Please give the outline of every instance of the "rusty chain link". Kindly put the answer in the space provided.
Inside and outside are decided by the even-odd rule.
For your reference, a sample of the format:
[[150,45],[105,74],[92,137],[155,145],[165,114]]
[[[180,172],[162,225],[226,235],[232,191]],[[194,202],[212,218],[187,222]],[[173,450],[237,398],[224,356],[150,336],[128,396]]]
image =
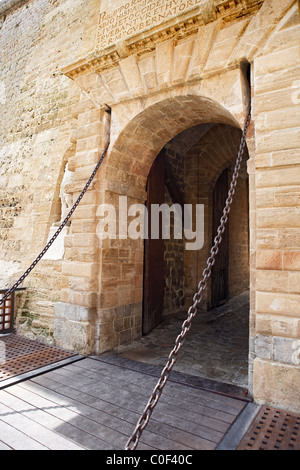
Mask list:
[[177,359],[179,352],[185,341],[186,336],[191,327],[193,318],[196,316],[198,306],[202,300],[202,292],[206,289],[208,280],[211,275],[213,265],[215,264],[215,258],[219,250],[219,246],[222,241],[222,236],[225,230],[238,179],[241,165],[243,159],[246,142],[247,133],[251,118],[251,104],[247,115],[238,154],[232,179],[226,202],[214,242],[210,256],[207,261],[207,265],[203,273],[203,277],[198,286],[198,290],[193,299],[193,304],[189,309],[187,319],[183,322],[181,332],[175,340],[175,345],[168,358],[166,365],[162,371],[159,379],[145,408],[144,411],[139,419],[135,429],[129,440],[126,442],[125,450],[135,450],[139,443],[141,436],[149,421],[154,409],[157,404],[171,373],[173,367]]
[[66,217],[61,224],[53,236],[49,241],[45,247],[30,266],[19,279],[10,289],[6,291],[5,295],[0,299],[0,305],[2,305],[18,287],[25,279],[35,267],[45,254],[54,242],[63,229],[66,225],[76,209],[89,187],[92,182],[108,151],[109,143],[108,143],[105,148],[101,155],[101,156],[84,188]]

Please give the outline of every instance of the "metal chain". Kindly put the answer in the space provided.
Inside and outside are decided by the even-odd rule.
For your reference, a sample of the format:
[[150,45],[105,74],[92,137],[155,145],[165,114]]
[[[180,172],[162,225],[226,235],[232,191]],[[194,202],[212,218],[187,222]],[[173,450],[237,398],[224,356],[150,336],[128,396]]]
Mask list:
[[42,251],[37,257],[31,265],[24,273],[19,279],[5,294],[0,300],[0,305],[4,303],[25,279],[36,266],[54,242],[68,222],[88,189],[94,178],[105,157],[108,150],[109,144],[108,142],[95,168],[86,184],[83,189],[81,193],[68,214],[59,227],[53,236]]
[[[211,275],[212,268],[215,263],[215,258],[219,250],[219,246],[222,240],[222,235],[225,229],[239,175],[240,168],[244,153],[247,133],[251,118],[251,107],[249,107],[249,112],[246,119],[234,172],[229,192],[217,232],[217,235],[214,240],[214,244],[211,250],[211,254],[207,261],[207,265],[203,273],[203,277],[198,286],[198,290],[193,299],[193,303],[188,312],[188,316],[182,325],[182,329],[175,341],[175,345],[169,356],[167,363],[162,372],[159,380],[153,391],[151,396],[142,414],[132,435],[126,445],[125,450],[135,450],[139,443],[141,436],[149,421],[154,409],[157,404],[171,373],[173,367],[176,361],[180,350],[184,344],[186,335],[191,328],[193,319],[196,315],[198,306],[202,300],[202,293],[206,289],[208,280]],[[78,198],[70,211],[56,232],[28,269],[24,273],[20,278],[6,293],[0,301],[0,305],[4,303],[9,297],[25,279],[40,261],[59,235],[73,214],[90,185],[103,161],[107,152],[110,143],[108,143],[99,160],[94,170]]]
[[187,319],[183,322],[181,332],[175,340],[175,345],[168,358],[166,365],[162,371],[160,377],[144,410],[140,418],[132,435],[126,444],[125,450],[135,450],[139,443],[141,436],[149,421],[154,409],[157,404],[171,373],[173,367],[177,359],[178,354],[184,343],[187,334],[191,327],[193,318],[196,316],[198,306],[202,300],[202,292],[206,289],[208,280],[211,275],[213,265],[215,264],[215,258],[219,250],[219,246],[222,240],[222,236],[225,230],[238,179],[245,148],[247,133],[251,118],[251,105],[246,119],[234,172],[231,184],[226,202],[217,232],[217,235],[214,240],[214,244],[211,250],[211,254],[207,261],[207,265],[203,273],[203,277],[198,286],[198,290],[193,299],[193,304],[189,309]]

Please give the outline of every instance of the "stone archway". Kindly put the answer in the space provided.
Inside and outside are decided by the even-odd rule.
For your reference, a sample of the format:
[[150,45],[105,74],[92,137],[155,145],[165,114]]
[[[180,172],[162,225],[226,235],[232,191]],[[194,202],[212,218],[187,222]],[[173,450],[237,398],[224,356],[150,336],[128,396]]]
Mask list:
[[[231,174],[241,139],[241,129],[232,125],[215,123],[212,115],[210,123],[200,123],[177,134],[161,148],[159,154],[165,153],[173,170],[178,176],[181,170],[174,162],[184,163],[182,170],[185,174],[185,201],[191,203],[202,203],[205,207],[205,245],[201,251],[184,252],[184,259],[180,259],[182,251],[168,268],[170,272],[165,292],[164,319],[168,321],[176,315],[178,319],[183,317],[182,312],[186,312],[190,305],[211,247],[213,233],[212,228],[212,193],[219,175],[226,167]],[[127,328],[127,336],[124,342],[131,342],[142,335],[143,295],[143,276],[144,246],[143,241],[113,240],[113,247],[122,250],[122,258],[116,259],[115,269],[110,263],[111,272],[116,273],[120,264],[126,277],[121,279],[117,289],[120,294],[119,300],[126,291],[125,282],[132,280],[132,295],[137,295],[137,302],[128,303],[126,307],[122,306],[103,309],[106,316],[118,318],[118,325],[127,323],[136,325],[135,330]],[[249,218],[247,162],[248,156],[246,152],[237,191],[237,198],[234,203],[229,226],[230,233],[229,298],[231,299],[249,289]],[[184,295],[180,305],[176,305],[176,299],[174,295],[178,294],[179,286],[172,282],[172,275],[178,276],[180,262],[183,271]],[[146,177],[141,187],[140,195],[133,193],[139,189],[131,182],[129,200],[136,202],[146,202]],[[239,369],[241,383],[247,384],[247,368],[248,338],[245,334],[244,350],[242,356],[243,373]],[[201,308],[203,312],[210,309],[210,284],[204,296]],[[229,359],[224,349],[224,357],[227,357],[228,376],[237,363]],[[111,191],[107,193],[108,200],[117,202],[116,195]],[[198,361],[201,365],[203,375],[206,368],[202,353]],[[249,323],[249,308],[247,312],[243,311],[243,323]],[[122,344],[117,338],[118,332],[115,332],[116,347]],[[144,153],[148,155],[149,149],[144,141]],[[172,203],[170,195],[166,195],[165,202]],[[133,344],[129,349],[134,358],[133,348],[138,346]],[[215,346],[222,350],[222,344],[216,341]],[[106,330],[112,332],[112,328],[107,323]],[[175,263],[177,269],[177,273],[172,272]],[[215,369],[211,366],[211,373],[216,374]],[[104,283],[109,289],[109,279]],[[211,351],[211,363],[215,351]],[[138,126],[135,137],[139,138]],[[181,327],[176,319],[177,328]],[[130,276],[127,269],[132,269]],[[166,249],[172,251],[171,245]],[[109,246],[106,247],[108,257]],[[219,364],[216,360],[216,370]],[[128,258],[124,259],[127,252]],[[134,253],[134,258],[130,253]]]
[[[299,244],[294,235],[298,219],[295,196],[288,201],[289,209],[285,207],[286,193],[281,186],[298,183],[293,165],[297,165],[296,152],[299,140],[295,106],[299,104],[297,86],[299,55],[297,37],[299,26],[299,7],[294,0],[247,1],[243,2],[200,2],[198,9],[178,22],[178,18],[147,30],[116,44],[85,54],[83,58],[63,68],[63,73],[74,81],[82,91],[81,102],[76,104],[73,110],[78,121],[78,128],[73,138],[77,145],[74,167],[76,182],[70,192],[74,194],[80,190],[90,171],[99,150],[103,150],[102,117],[103,109],[111,108],[113,118],[110,163],[102,172],[103,181],[97,181],[87,203],[74,218],[72,231],[67,241],[69,247],[68,260],[63,262],[62,271],[65,283],[60,300],[56,308],[55,337],[59,345],[85,352],[101,352],[140,333],[140,294],[142,287],[142,249],[136,244],[126,246],[124,240],[116,241],[115,246],[103,245],[100,251],[95,233],[96,207],[103,201],[117,202],[118,195],[125,194],[137,202],[145,199],[144,185],[151,163],[160,150],[177,133],[205,121],[194,119],[177,96],[184,96],[190,104],[190,96],[208,97],[231,112],[228,122],[221,111],[222,123],[242,126],[248,94],[246,79],[241,76],[241,62],[251,62],[253,71],[252,90],[256,135],[252,132],[248,145],[252,158],[248,163],[250,203],[251,263],[250,368],[253,375],[253,395],[258,400],[271,401],[299,409],[299,379],[293,349],[296,345],[299,310],[299,290],[288,279],[298,272]],[[174,98],[174,116],[180,118],[176,105],[185,111],[190,121],[180,125],[159,106],[164,103],[168,108]],[[167,130],[150,126],[156,109],[158,122],[163,116]],[[135,132],[139,132],[147,150],[136,143]],[[123,146],[128,140],[130,153],[123,154]],[[132,250],[136,251],[133,260],[127,254]],[[115,282],[122,274],[124,282]]]
[[[175,136],[188,129],[204,123],[212,123],[225,124],[240,128],[239,120],[226,108],[210,98],[195,94],[187,94],[165,98],[149,106],[134,117],[120,133],[112,146],[104,175],[108,184],[108,189],[118,185],[118,194],[122,190],[124,194],[138,196],[138,187],[140,196],[143,199],[148,174],[155,158],[166,143],[172,140]],[[132,180],[134,189],[129,186]],[[122,181],[126,181],[125,186]]]
[[[198,95],[184,95],[172,98],[168,98],[148,107],[131,121],[119,135],[111,149],[102,174],[105,179],[105,189],[102,194],[102,202],[112,204],[119,208],[120,197],[127,197],[127,205],[144,204],[146,200],[146,182],[151,167],[156,157],[166,144],[189,130],[194,129],[193,149],[204,129],[209,129],[210,125],[224,127],[236,130],[236,134],[240,136],[240,127],[235,117],[227,110],[212,100]],[[95,348],[97,352],[102,352],[141,336],[143,289],[144,244],[142,239],[132,240],[122,234],[114,240],[103,240],[101,250],[101,262],[99,277],[100,307],[97,312],[96,329],[99,333]],[[235,149],[230,157],[219,162],[220,167],[215,170],[215,178],[233,156]]]

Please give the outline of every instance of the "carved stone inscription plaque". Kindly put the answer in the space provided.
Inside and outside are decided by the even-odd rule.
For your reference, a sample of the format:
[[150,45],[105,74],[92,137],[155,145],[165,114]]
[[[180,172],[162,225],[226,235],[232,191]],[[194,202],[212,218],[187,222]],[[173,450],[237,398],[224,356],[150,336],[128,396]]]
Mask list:
[[194,8],[199,6],[204,0],[132,0],[128,1],[122,0],[101,0],[101,7],[98,31],[97,48],[101,49],[135,35],[143,31],[169,20]]

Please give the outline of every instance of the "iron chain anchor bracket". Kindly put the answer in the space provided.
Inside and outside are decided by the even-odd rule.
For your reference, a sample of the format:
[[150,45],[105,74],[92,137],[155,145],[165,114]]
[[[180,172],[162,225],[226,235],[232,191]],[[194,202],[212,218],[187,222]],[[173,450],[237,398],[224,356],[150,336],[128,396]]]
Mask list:
[[82,191],[71,209],[68,214],[59,227],[53,236],[49,241],[42,251],[30,266],[19,279],[11,288],[7,290],[5,294],[0,300],[0,305],[2,305],[19,286],[36,266],[43,257],[59,235],[68,222],[87,191],[93,180],[106,155],[109,147],[110,143],[108,142],[90,177],[84,187]]
[[235,191],[244,154],[248,129],[251,119],[251,104],[249,104],[249,109],[246,118],[243,132],[233,175],[226,202],[214,242],[206,267],[203,272],[203,277],[198,286],[198,292],[194,295],[193,304],[189,309],[187,319],[183,322],[181,332],[175,340],[175,345],[169,356],[166,364],[147,404],[137,423],[136,428],[126,444],[125,450],[136,450],[143,432],[146,427],[157,404],[165,386],[170,376],[173,367],[178,357],[179,352],[185,342],[186,336],[191,328],[193,320],[197,313],[197,309],[202,300],[202,294],[207,286],[207,282],[211,275],[212,269],[222,241],[222,236],[225,230]]

